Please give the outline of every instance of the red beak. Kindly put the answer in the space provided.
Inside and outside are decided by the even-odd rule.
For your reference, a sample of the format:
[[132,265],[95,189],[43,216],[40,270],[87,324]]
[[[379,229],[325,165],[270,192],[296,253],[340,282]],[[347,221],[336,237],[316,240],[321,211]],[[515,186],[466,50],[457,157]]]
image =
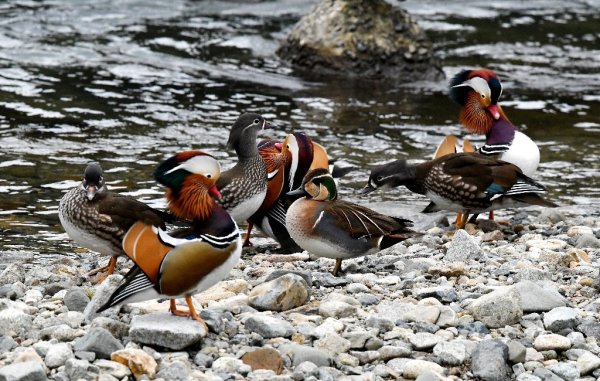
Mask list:
[[208,193],[217,199],[221,199],[221,194],[217,188],[216,185],[214,185],[210,187],[208,191],[210,192]]
[[498,106],[494,104],[490,104],[487,109],[496,121],[497,120],[500,118],[500,112]]
[[278,142],[277,142],[273,145],[280,151],[281,151],[283,146],[283,144]]

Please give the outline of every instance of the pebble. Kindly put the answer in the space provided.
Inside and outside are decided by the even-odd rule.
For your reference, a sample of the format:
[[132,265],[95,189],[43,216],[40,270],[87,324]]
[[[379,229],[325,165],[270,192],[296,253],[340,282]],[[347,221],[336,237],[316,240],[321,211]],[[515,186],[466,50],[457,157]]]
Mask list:
[[308,300],[310,293],[308,284],[302,276],[295,274],[286,274],[284,275],[255,287],[249,294],[249,304],[253,307],[260,310],[285,311],[301,306]]
[[287,321],[264,314],[253,314],[246,319],[244,325],[249,332],[255,332],[265,338],[282,337],[290,337],[294,331],[293,326]]
[[468,260],[478,258],[482,253],[480,246],[474,238],[463,229],[458,229],[455,233],[453,238],[444,257],[444,261],[453,262],[459,261],[464,262]]
[[246,374],[250,372],[251,368],[250,366],[246,364],[241,360],[233,357],[227,356],[223,356],[215,360],[212,365],[211,370],[215,373],[231,374],[235,373]]
[[520,293],[513,287],[504,287],[496,290],[477,299],[471,304],[470,309],[475,319],[480,321],[490,328],[498,328],[517,323],[521,319],[523,312]]
[[527,351],[525,346],[519,342],[514,340],[512,340],[507,343],[508,351],[508,358],[511,363],[524,363],[526,360],[526,355]]
[[328,353],[309,346],[294,344],[283,344],[278,349],[282,356],[287,357],[291,360],[293,367],[307,361],[312,363],[320,367],[330,366],[333,362],[332,357]]
[[140,315],[134,316],[130,323],[129,335],[132,340],[139,343],[151,345],[156,345],[176,350],[179,350],[200,342],[207,333],[200,322],[179,317],[169,313],[151,313],[153,314]]
[[449,342],[443,341],[436,344],[433,348],[433,354],[438,357],[441,363],[453,366],[461,365],[466,361],[468,357],[467,350],[464,344],[460,342],[456,341],[451,341]]
[[241,358],[244,363],[250,366],[252,370],[263,369],[271,370],[276,374],[280,374],[283,372],[284,366],[283,360],[279,352],[272,348],[258,348],[256,349],[245,353]]
[[65,364],[67,360],[74,357],[74,355],[69,344],[65,343],[58,343],[49,347],[47,350],[44,361],[47,367],[52,368],[56,368]]
[[64,295],[63,301],[66,307],[71,311],[76,311],[83,312],[88,304],[89,304],[90,300],[87,294],[80,288],[72,288],[66,292],[65,297]]
[[437,373],[444,373],[444,368],[438,364],[430,361],[415,359],[393,359],[387,362],[387,366],[393,370],[399,372],[403,377],[411,379],[415,379],[424,372],[429,371]]
[[558,350],[566,350],[571,347],[571,343],[569,339],[563,336],[555,334],[544,334],[538,336],[533,343],[534,347],[537,351]]
[[0,368],[0,380],[13,381],[43,381],[47,380],[46,372],[42,364],[34,361],[28,361],[26,362],[20,362],[11,364]]
[[580,373],[578,369],[575,364],[565,363],[559,363],[548,366],[548,369],[561,378],[568,381],[573,381],[580,378]]
[[111,358],[112,361],[122,364],[128,367],[136,379],[140,379],[142,376],[146,376],[151,379],[155,377],[157,369],[157,364],[154,358],[143,350],[134,348],[126,348],[112,353]]
[[78,339],[74,342],[73,349],[76,351],[86,351],[95,353],[97,358],[106,359],[110,359],[112,353],[123,348],[122,343],[111,335],[105,328],[95,327],[90,330],[86,335]]
[[505,344],[498,340],[484,340],[477,345],[471,359],[471,369],[474,375],[479,379],[488,381],[501,380],[506,380],[510,379],[511,368],[507,365],[508,355],[508,348]]
[[118,362],[109,360],[100,359],[96,361],[95,360],[94,365],[98,367],[101,373],[106,373],[118,379],[122,379],[131,375],[132,373],[129,367]]
[[600,358],[592,353],[586,351],[586,352],[579,356],[576,363],[577,367],[579,371],[580,375],[587,375],[600,368]]
[[572,308],[568,307],[557,307],[544,314],[544,318],[543,320],[545,328],[550,331],[557,333],[565,329],[571,329],[577,326],[578,320],[578,314],[576,310]]
[[442,337],[431,333],[425,332],[418,332],[410,337],[410,342],[416,350],[421,350],[419,351],[427,350],[432,348],[445,339]]
[[539,284],[528,280],[525,280],[515,284],[515,287],[520,294],[523,312],[545,312],[557,307],[564,307],[566,304],[565,298],[556,291],[555,287],[542,283]]

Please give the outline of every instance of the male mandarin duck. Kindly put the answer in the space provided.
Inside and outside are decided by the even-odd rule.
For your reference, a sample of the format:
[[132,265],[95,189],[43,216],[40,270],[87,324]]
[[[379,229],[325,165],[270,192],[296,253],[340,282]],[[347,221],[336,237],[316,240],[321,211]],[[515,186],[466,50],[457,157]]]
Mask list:
[[[226,211],[212,197],[219,198],[220,194],[216,186],[220,173],[219,161],[209,155],[200,151],[185,151],[166,160],[159,165],[154,174],[157,181],[167,187],[165,194],[168,201],[168,207],[174,216],[187,222],[189,226],[170,234],[159,224],[153,224],[140,220],[129,229],[123,239],[123,250],[136,263],[122,283],[98,312],[119,304],[135,302],[164,297],[171,298],[170,311],[176,315],[190,316],[207,327],[194,308],[191,296],[207,289],[226,277],[239,260],[242,248],[241,240],[236,223]],[[174,298],[185,298],[190,311],[177,310]]]
[[294,201],[287,211],[286,218],[286,224],[290,235],[299,246],[313,254],[321,257],[334,258],[336,262],[333,272],[335,276],[340,271],[342,260],[372,254],[404,240],[415,232],[407,228],[412,225],[411,221],[384,215],[359,205],[337,199],[337,191],[335,181],[326,169],[313,169],[306,175],[300,188],[287,194],[294,196],[305,196]]
[[116,194],[109,191],[104,180],[103,171],[100,165],[96,163],[91,163],[86,167],[83,180],[80,185],[69,190],[62,198],[59,205],[59,218],[63,227],[68,235],[79,245],[111,257],[107,266],[91,271],[89,275],[105,271],[106,273],[101,279],[113,273],[116,266],[118,255],[123,253],[121,243],[124,236],[134,223],[141,220],[151,224],[155,224],[164,227],[163,219],[167,219],[167,214],[154,209],[132,197]]
[[515,126],[511,124],[498,102],[502,92],[502,85],[497,75],[489,69],[482,69],[478,70],[464,70],[458,73],[450,82],[450,97],[461,106],[459,120],[470,133],[485,134],[486,142],[478,151],[486,155],[493,155],[501,160],[512,163],[519,167],[525,175],[532,176],[539,165],[540,153],[536,144],[526,135],[518,131]]
[[227,145],[235,150],[239,161],[231,168],[223,173],[218,182],[217,186],[223,197],[218,201],[231,215],[237,224],[241,224],[253,215],[260,207],[267,193],[267,172],[265,164],[259,153],[256,142],[258,131],[271,125],[261,115],[253,113],[245,113],[238,118],[232,127]]
[[374,168],[371,172],[367,186],[363,189],[363,193],[368,193],[378,188],[387,186],[392,187],[403,185],[413,192],[425,195],[433,202],[423,212],[443,210],[464,213],[463,219],[457,224],[457,228],[464,228],[470,213],[480,213],[503,208],[531,205],[550,207],[558,206],[537,194],[545,191],[544,187],[525,175],[516,165],[477,153],[456,153],[418,164],[410,164],[403,160],[399,160]]

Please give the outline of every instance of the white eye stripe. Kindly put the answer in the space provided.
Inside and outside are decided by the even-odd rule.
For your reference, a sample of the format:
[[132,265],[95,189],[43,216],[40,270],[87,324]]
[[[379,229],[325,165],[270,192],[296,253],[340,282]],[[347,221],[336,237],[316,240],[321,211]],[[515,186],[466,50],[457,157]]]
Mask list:
[[464,87],[468,86],[478,93],[487,97],[491,97],[491,91],[488,82],[484,79],[480,77],[474,77],[460,84],[452,87]]
[[168,174],[180,169],[186,170],[191,173],[200,174],[207,175],[205,174],[209,173],[217,177],[220,173],[220,165],[217,160],[210,156],[203,155],[199,155],[193,157],[189,159],[177,166],[166,172]]

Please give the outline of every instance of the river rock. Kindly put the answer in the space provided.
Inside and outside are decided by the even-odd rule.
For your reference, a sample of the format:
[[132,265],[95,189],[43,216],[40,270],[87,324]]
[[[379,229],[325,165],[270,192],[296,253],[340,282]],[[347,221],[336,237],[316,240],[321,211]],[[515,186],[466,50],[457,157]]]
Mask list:
[[508,349],[508,357],[511,363],[524,363],[526,359],[526,355],[527,351],[525,346],[519,342],[514,340],[510,340],[507,345]]
[[463,229],[458,229],[455,233],[446,253],[444,257],[444,261],[453,262],[466,262],[471,259],[475,259],[479,257],[482,252],[479,244],[474,238]]
[[[112,294],[120,285],[123,279],[122,275],[114,274],[107,277],[96,289],[92,298],[83,311],[85,320],[85,322],[90,322],[98,315],[97,310],[107,302]],[[102,312],[102,316],[110,316],[115,314],[121,307],[120,306],[116,306]]]
[[414,359],[393,359],[388,361],[386,365],[395,371],[401,373],[403,377],[411,379],[415,379],[421,374],[426,371],[430,371],[442,374],[444,372],[444,368],[438,364],[430,361]]
[[379,357],[382,361],[387,361],[391,359],[402,357],[408,357],[412,352],[411,345],[402,341],[398,341],[397,345],[385,345],[378,349]]
[[282,344],[278,349],[283,357],[288,357],[294,367],[306,361],[310,362],[320,367],[330,366],[333,362],[332,357],[326,352],[307,346],[295,344]]
[[72,358],[65,363],[65,372],[70,380],[94,380],[98,378],[99,374],[99,368],[85,360],[80,360]]
[[354,298],[336,293],[332,293],[322,301],[319,306],[319,314],[325,317],[329,317],[340,318],[352,316],[356,315],[357,310],[357,306],[360,306],[360,302],[355,299]]
[[73,349],[76,351],[85,351],[94,352],[97,358],[106,359],[110,359],[112,353],[123,348],[122,343],[111,335],[108,331],[103,328],[97,327],[92,329],[84,336],[76,340],[73,345]]
[[288,274],[292,274],[297,275],[303,278],[309,287],[313,285],[312,272],[305,270],[287,270],[280,269],[272,271],[265,279],[265,283],[281,277]]
[[565,298],[553,287],[547,284],[543,283],[538,284],[528,280],[524,280],[516,284],[515,287],[518,290],[521,297],[523,312],[545,312],[557,307],[564,307],[566,304]]
[[94,362],[94,363],[99,369],[101,373],[106,373],[118,379],[122,379],[131,375],[131,371],[128,366],[118,362],[109,360],[100,359]]
[[517,323],[521,318],[523,314],[520,293],[513,287],[504,287],[496,290],[477,299],[471,304],[470,309],[475,319],[480,321],[490,328],[498,328]]
[[543,320],[545,328],[550,331],[557,333],[565,329],[568,329],[576,327],[578,320],[578,315],[577,310],[567,307],[557,307],[548,312],[544,314],[544,318]]
[[358,0],[326,0],[320,2],[296,24],[277,51],[279,55],[297,67],[309,70],[313,73],[331,73],[362,77],[389,78],[404,81],[419,78],[442,78],[438,63],[432,52],[431,44],[424,32],[407,12],[381,0],[362,1]]
[[572,226],[567,230],[567,234],[569,237],[573,237],[578,236],[584,234],[593,234],[593,231],[591,227],[585,226]]
[[284,337],[290,337],[294,331],[293,327],[289,322],[266,314],[253,314],[246,319],[244,323],[247,330],[251,332],[255,332],[265,338]]
[[508,348],[505,344],[498,340],[484,340],[477,345],[471,359],[471,369],[473,373],[478,379],[486,381],[502,381],[510,379],[511,370],[507,363],[508,357]]
[[90,300],[85,291],[80,288],[73,288],[68,290],[63,299],[65,306],[71,311],[76,311],[83,312],[90,301]]
[[0,335],[4,335],[11,336],[15,335],[20,336],[26,336],[31,331],[33,323],[33,318],[19,309],[11,307],[0,310]]
[[581,375],[586,375],[592,372],[600,367],[600,358],[592,353],[586,351],[586,352],[581,355],[577,359],[577,367]]
[[6,352],[10,351],[18,345],[14,339],[12,337],[8,336],[0,336],[0,355],[1,355]]
[[410,337],[410,342],[416,350],[422,351],[427,350],[433,348],[437,344],[444,340],[444,338],[440,336],[427,332],[418,332]]
[[559,239],[533,239],[525,242],[526,246],[530,249],[532,248],[543,249],[553,251],[560,251],[565,248],[568,244],[564,241]]
[[0,380],[5,381],[43,381],[47,380],[46,372],[42,364],[33,361],[14,363],[0,368]]
[[309,299],[309,287],[306,281],[300,276],[296,274],[285,274],[285,275],[262,284],[254,288],[249,295],[249,304],[253,307],[261,310],[284,311],[301,306]]
[[543,334],[535,338],[534,344],[534,348],[539,351],[558,350],[566,350],[571,347],[571,343],[569,339],[563,336],[555,334]]
[[189,367],[180,360],[177,360],[165,366],[163,365],[159,371],[156,376],[157,379],[163,379],[171,381],[186,381],[190,379],[190,371]]
[[130,348],[126,348],[115,352],[111,356],[111,360],[127,366],[136,378],[138,379],[145,375],[151,379],[155,377],[157,368],[157,364],[154,358],[144,351],[140,349]]
[[55,344],[48,348],[44,361],[47,367],[52,368],[56,368],[65,364],[67,360],[74,357],[74,355],[69,344],[65,343],[59,343]]
[[396,321],[400,320],[410,322],[425,322],[435,324],[440,315],[440,310],[435,306],[430,306],[418,305],[396,301],[383,301],[375,308],[379,316],[385,318],[394,317]]
[[131,321],[129,333],[131,340],[140,343],[160,346],[176,350],[180,350],[201,341],[207,334],[203,326],[200,322],[176,316],[170,313],[153,313],[151,314],[134,316]]
[[580,378],[580,373],[576,365],[568,363],[561,363],[554,364],[549,366],[548,369],[558,376],[562,379],[568,381],[573,381]]
[[577,239],[574,245],[578,248],[600,248],[600,240],[597,238],[592,234],[581,234]]
[[260,369],[267,369],[271,370],[276,374],[281,374],[284,368],[283,360],[279,352],[271,348],[261,348],[248,352],[247,352],[242,356],[241,360],[246,364],[250,366],[253,370]]
[[242,360],[229,356],[224,356],[215,360],[212,365],[211,370],[215,373],[221,373],[230,375],[235,373],[246,374],[251,370],[251,367],[243,362]]
[[439,359],[443,364],[447,364],[453,366],[461,365],[466,361],[468,357],[467,352],[465,345],[457,341],[451,341],[449,342],[443,341],[436,344],[433,348],[433,352]]
[[321,350],[326,352],[334,356],[340,353],[344,353],[348,351],[351,347],[351,342],[335,333],[328,333],[321,338],[315,341],[313,345],[315,349]]

